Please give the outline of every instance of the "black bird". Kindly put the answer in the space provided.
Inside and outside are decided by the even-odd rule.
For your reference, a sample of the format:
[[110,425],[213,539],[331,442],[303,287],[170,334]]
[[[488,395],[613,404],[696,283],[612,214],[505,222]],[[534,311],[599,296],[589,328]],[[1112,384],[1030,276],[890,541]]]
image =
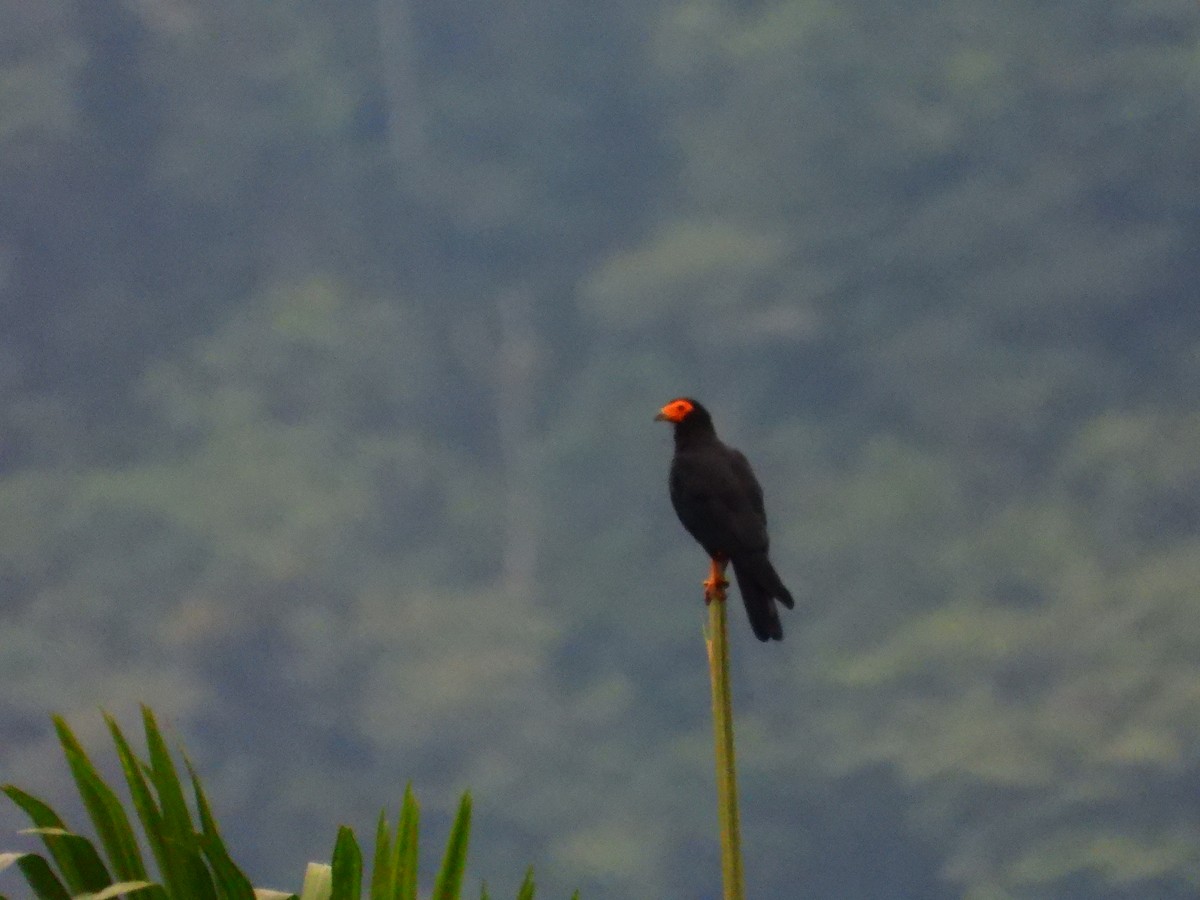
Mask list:
[[759,641],[782,640],[782,628],[774,601],[793,609],[794,601],[770,561],[763,492],[744,454],[724,444],[717,436],[709,412],[693,398],[677,398],[664,405],[655,419],[673,424],[675,448],[669,475],[670,498],[680,521],[711,558],[710,577],[704,584],[706,603],[712,600],[718,589],[728,584],[723,578],[726,565],[731,564],[754,632]]

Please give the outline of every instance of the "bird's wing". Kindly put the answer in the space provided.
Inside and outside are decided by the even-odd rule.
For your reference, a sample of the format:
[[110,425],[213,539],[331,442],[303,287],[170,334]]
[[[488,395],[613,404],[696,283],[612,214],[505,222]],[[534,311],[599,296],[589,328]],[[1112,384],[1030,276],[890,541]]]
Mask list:
[[763,491],[746,458],[740,451],[730,448],[728,458],[732,487],[725,491],[725,500],[731,512],[735,538],[743,549],[767,551],[769,542]]
[[763,491],[745,455],[738,450],[730,448],[730,456],[731,470],[743,493],[749,500],[765,528],[766,524],[766,516]]

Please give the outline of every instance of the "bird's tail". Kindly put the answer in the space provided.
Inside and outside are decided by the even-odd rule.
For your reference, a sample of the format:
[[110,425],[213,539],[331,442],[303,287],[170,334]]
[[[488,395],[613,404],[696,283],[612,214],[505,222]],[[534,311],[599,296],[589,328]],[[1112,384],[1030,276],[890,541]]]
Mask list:
[[731,560],[736,580],[754,632],[759,641],[782,640],[782,628],[775,603],[777,601],[790,609],[794,607],[794,600],[782,582],[765,552],[743,556]]

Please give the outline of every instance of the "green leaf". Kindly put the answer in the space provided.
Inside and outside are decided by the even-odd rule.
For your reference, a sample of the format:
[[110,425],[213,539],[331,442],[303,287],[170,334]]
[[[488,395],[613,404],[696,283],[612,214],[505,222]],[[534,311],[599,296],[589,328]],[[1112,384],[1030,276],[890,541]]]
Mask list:
[[164,847],[173,876],[169,883],[181,893],[172,893],[172,899],[217,900],[217,894],[210,872],[204,864],[195,830],[186,803],[179,775],[151,710],[143,705],[142,712],[150,763],[149,773],[161,810],[160,824],[163,829]]
[[370,891],[370,900],[392,900],[395,883],[395,873],[392,863],[391,844],[386,809],[380,811],[377,824]]
[[70,833],[64,823],[54,810],[43,802],[13,785],[5,785],[0,788],[19,808],[23,810],[38,829],[57,829],[64,833]]
[[171,863],[171,857],[162,824],[162,814],[143,773],[143,766],[134,754],[114,718],[106,714],[105,719],[114,741],[125,778],[138,816],[156,862],[167,893],[173,899],[188,896],[184,887],[177,884],[179,875]]
[[526,871],[524,879],[518,891],[517,900],[533,900],[535,894],[536,888],[533,875],[534,870],[532,865]]
[[390,900],[417,900],[419,829],[420,808],[409,782],[406,786],[398,821],[393,851],[394,891]]
[[45,858],[35,854],[24,854],[18,859],[17,864],[30,887],[33,891],[38,900],[70,900],[71,894],[54,873]]
[[433,900],[459,900],[466,862],[469,838],[472,804],[469,792],[464,792],[457,815],[453,824],[440,870],[437,877],[432,895]]
[[147,874],[137,840],[120,800],[103,780],[69,727],[61,717],[53,716],[53,722],[70,769],[86,809],[118,878],[126,882],[146,881]]
[[340,826],[335,845],[332,863],[332,891],[331,900],[360,900],[361,896],[363,858],[352,829],[346,826]]
[[100,890],[109,885],[112,879],[92,844],[87,839],[71,832],[52,808],[38,799],[11,785],[5,785],[1,790],[28,815],[37,827],[33,831],[41,836],[44,844],[57,865],[67,885],[73,893],[86,893]]
[[201,824],[200,846],[215,875],[217,891],[222,900],[254,900],[254,889],[249,879],[233,861],[221,837],[214,817],[198,776],[185,754],[184,759],[191,781]]

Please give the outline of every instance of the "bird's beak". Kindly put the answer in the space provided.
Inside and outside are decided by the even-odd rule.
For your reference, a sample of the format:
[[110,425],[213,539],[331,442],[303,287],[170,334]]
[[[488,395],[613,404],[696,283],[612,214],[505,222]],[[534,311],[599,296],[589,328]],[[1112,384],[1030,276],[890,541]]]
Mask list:
[[655,421],[663,421],[674,424],[679,424],[690,410],[690,406],[685,405],[679,400],[673,400],[661,408],[658,414],[655,418]]

